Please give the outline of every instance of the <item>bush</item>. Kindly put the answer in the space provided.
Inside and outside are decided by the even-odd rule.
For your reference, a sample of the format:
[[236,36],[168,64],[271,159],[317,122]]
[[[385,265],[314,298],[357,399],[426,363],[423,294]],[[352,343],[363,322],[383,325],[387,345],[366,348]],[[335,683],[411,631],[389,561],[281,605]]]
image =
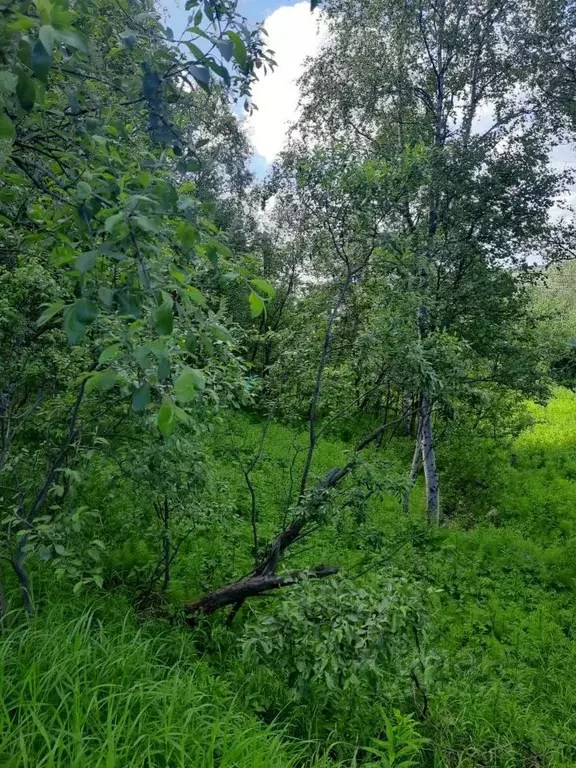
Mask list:
[[272,718],[282,712],[301,737],[346,740],[359,744],[376,734],[381,724],[379,711],[374,706],[375,701],[390,706],[406,701],[413,708],[411,671],[421,660],[420,638],[423,630],[424,610],[420,587],[407,579],[382,575],[364,587],[344,578],[335,578],[327,582],[305,585],[281,602],[266,616],[247,626],[244,637],[244,665],[252,669],[253,704]]

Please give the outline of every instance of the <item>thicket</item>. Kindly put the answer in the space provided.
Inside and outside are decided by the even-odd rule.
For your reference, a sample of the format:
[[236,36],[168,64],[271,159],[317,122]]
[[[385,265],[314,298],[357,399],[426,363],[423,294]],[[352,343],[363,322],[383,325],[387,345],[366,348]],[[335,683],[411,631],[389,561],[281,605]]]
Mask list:
[[573,176],[549,164],[555,146],[574,141],[574,6],[567,0],[322,3],[328,41],[302,77],[300,121],[266,180],[257,184],[246,169],[251,149],[231,106],[252,110],[251,84],[276,66],[263,30],[242,19],[233,0],[188,1],[187,30],[172,31],[147,0],[20,0],[0,6],[0,500],[2,504],[0,552],[0,761],[7,766],[448,766],[566,766],[576,763],[575,723],[576,399],[573,227],[569,209],[559,215]]

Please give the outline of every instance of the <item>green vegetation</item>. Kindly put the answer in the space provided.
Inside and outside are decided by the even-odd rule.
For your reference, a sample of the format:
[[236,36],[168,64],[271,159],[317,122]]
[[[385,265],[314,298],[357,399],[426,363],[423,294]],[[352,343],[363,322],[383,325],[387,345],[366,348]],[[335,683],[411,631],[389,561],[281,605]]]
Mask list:
[[11,0],[0,6],[0,765],[10,768],[351,768],[376,764],[390,768],[576,766],[576,294],[573,215],[566,202],[573,176],[549,162],[556,145],[576,142],[576,12],[572,0],[419,0],[321,1],[327,42],[302,75],[299,121],[263,183],[246,170],[251,148],[234,110],[252,111],[252,84],[276,67],[264,30],[239,16],[235,0],[186,0],[187,29],[169,30],[151,0]]
[[[193,632],[164,622],[151,603],[135,615],[127,599],[94,597],[65,607],[61,587],[47,585],[41,597],[42,612],[32,624],[6,629],[2,642],[2,762],[8,766],[160,765],[301,766],[339,765],[330,755],[330,743],[353,759],[354,743],[370,748],[397,706],[417,715],[427,706],[425,721],[409,729],[418,765],[570,765],[576,757],[576,619],[573,603],[576,580],[576,395],[559,389],[549,405],[529,408],[534,422],[495,463],[487,451],[475,451],[475,460],[498,473],[498,483],[490,488],[489,513],[467,530],[453,524],[433,532],[421,523],[425,494],[417,481],[411,519],[404,518],[394,497],[370,503],[361,524],[367,535],[382,542],[377,568],[370,568],[342,519],[315,546],[315,554],[344,563],[348,578],[295,589],[271,606],[250,605],[244,619],[228,630],[216,619]],[[247,503],[247,493],[239,463],[220,461],[218,445],[235,445],[239,451],[257,449],[263,423],[252,417],[237,415],[220,425],[214,444],[214,472],[223,498],[240,512]],[[253,476],[268,525],[272,526],[290,480],[282,459],[287,441],[305,444],[305,434],[276,423],[269,428],[264,459]],[[193,541],[179,561],[168,598],[175,607],[186,597],[198,562],[211,562],[213,582],[227,578],[231,566],[212,549],[209,535]],[[332,438],[317,453],[315,471],[323,473],[337,461],[347,444]],[[377,606],[383,593],[393,602],[381,615]],[[422,634],[418,649],[409,635],[415,625]],[[294,558],[296,565],[313,557],[309,550]],[[107,568],[116,569],[119,555],[112,553]],[[395,649],[387,639],[394,622]],[[409,673],[412,666],[420,687],[416,689]],[[368,642],[363,650],[355,647],[361,637]],[[402,440],[398,438],[396,452],[401,456]],[[315,752],[328,752],[324,763]]]

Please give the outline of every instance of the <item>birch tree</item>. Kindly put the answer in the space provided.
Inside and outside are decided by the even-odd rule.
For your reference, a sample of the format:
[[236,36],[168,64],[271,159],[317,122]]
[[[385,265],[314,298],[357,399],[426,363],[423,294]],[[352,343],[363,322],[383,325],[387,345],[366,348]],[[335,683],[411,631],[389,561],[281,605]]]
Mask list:
[[[553,172],[548,157],[555,145],[571,138],[570,110],[565,107],[573,96],[569,72],[573,39],[571,2],[527,0],[416,0],[400,3],[389,0],[349,2],[330,0],[322,5],[329,29],[328,42],[301,79],[302,101],[297,133],[312,144],[344,143],[372,158],[390,159],[417,145],[425,149],[425,177],[416,194],[404,196],[397,206],[400,216],[397,233],[402,252],[411,252],[411,289],[420,296],[416,320],[423,345],[438,334],[448,333],[468,344],[496,352],[499,328],[509,321],[523,289],[521,280],[532,277],[529,262],[555,258],[561,251],[559,232],[552,234],[549,212],[568,182],[567,174]],[[418,439],[426,481],[428,518],[437,523],[440,513],[440,485],[436,465],[433,414],[437,397],[429,381],[421,380]],[[505,285],[511,268],[520,276],[511,294],[496,287]]]

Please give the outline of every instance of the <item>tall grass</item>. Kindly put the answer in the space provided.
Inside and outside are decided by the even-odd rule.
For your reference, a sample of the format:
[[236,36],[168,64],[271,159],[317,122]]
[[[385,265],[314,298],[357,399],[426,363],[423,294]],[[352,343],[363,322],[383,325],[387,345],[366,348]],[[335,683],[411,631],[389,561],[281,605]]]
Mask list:
[[127,618],[102,624],[92,609],[71,620],[64,620],[62,610],[54,607],[32,624],[5,630],[0,640],[0,765],[4,768],[208,768],[286,768],[304,764],[295,746],[285,741],[280,731],[261,724],[241,710],[231,693],[203,662],[193,659],[189,637],[173,629],[147,635]]

